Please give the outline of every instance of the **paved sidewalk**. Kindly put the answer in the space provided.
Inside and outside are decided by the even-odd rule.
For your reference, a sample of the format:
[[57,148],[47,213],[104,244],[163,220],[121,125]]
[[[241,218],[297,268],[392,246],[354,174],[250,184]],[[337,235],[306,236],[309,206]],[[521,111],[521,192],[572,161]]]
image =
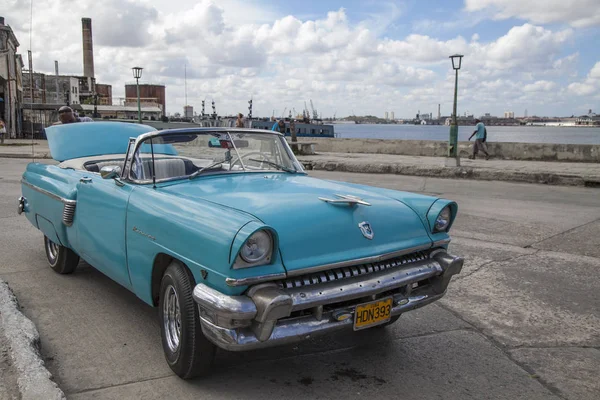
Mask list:
[[352,153],[321,153],[316,155],[297,157],[307,169],[367,173],[381,173],[435,177],[442,178],[460,178],[482,180],[497,180],[562,185],[600,187],[600,164],[596,163],[557,162],[481,159],[472,160],[461,157],[461,168],[444,167],[445,159],[440,157],[408,156],[380,154]]
[[0,145],[0,158],[32,158],[33,155],[36,158],[51,158],[49,148],[46,140],[17,139],[6,139],[3,145]]
[[[444,167],[444,157],[409,156],[363,153],[320,153],[312,156],[297,156],[307,169],[348,172],[371,173],[381,173],[446,178],[459,178],[481,180],[496,180],[574,186],[600,187],[600,164],[594,163],[528,161],[483,159],[471,160],[461,157],[461,168]],[[30,140],[20,140],[10,139],[5,141],[5,145],[0,147],[0,158],[33,158],[39,159],[51,157],[46,140]]]

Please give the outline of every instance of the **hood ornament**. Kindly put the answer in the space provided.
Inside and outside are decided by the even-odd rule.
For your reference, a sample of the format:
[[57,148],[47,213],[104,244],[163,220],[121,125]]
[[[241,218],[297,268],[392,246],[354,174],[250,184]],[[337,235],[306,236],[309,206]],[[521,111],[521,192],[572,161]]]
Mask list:
[[365,221],[362,222],[358,224],[359,229],[360,227],[361,232],[366,239],[372,240],[374,236],[374,233],[371,226],[369,222]]
[[348,204],[349,206],[353,206],[358,204],[367,206],[371,206],[371,204],[363,200],[356,196],[349,195],[335,194],[338,199],[332,199],[320,197],[318,199],[331,204]]

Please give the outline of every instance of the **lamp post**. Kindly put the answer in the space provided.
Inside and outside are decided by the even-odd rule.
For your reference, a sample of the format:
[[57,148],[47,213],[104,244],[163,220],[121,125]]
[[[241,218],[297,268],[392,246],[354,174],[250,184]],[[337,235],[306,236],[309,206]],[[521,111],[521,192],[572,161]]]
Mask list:
[[133,67],[132,69],[134,78],[136,79],[137,96],[138,114],[138,123],[142,124],[141,112],[140,97],[139,84],[139,80],[141,77],[143,68],[141,67]]
[[446,160],[446,166],[460,166],[460,162],[458,150],[458,135],[457,112],[457,93],[458,71],[460,69],[463,55],[456,54],[449,57],[452,61],[452,66],[455,71],[455,80],[454,99],[452,119],[450,129],[448,151],[448,156]]

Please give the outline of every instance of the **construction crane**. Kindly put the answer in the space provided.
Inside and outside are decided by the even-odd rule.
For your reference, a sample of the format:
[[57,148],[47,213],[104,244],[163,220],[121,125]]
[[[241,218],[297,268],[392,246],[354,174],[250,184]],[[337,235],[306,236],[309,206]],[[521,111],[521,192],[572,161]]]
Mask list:
[[312,99],[310,99],[310,103],[313,116],[313,119],[316,120],[318,119],[318,114],[313,105],[313,103]]
[[285,107],[281,115],[281,118],[284,118],[285,116],[285,112],[287,111],[287,107]]

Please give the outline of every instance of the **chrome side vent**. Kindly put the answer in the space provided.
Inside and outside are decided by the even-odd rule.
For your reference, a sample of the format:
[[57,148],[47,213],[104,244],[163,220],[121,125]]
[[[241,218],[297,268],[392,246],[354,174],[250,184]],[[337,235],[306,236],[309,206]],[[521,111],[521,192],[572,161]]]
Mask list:
[[76,201],[72,201],[64,204],[63,213],[62,219],[64,224],[67,226],[71,226],[73,222],[75,211],[76,205]]
[[317,284],[327,282],[337,281],[343,279],[366,275],[376,272],[386,270],[392,268],[401,267],[412,263],[429,259],[428,252],[420,251],[384,261],[334,269],[302,275],[300,276],[279,281],[280,287],[287,289],[297,287],[303,287]]

